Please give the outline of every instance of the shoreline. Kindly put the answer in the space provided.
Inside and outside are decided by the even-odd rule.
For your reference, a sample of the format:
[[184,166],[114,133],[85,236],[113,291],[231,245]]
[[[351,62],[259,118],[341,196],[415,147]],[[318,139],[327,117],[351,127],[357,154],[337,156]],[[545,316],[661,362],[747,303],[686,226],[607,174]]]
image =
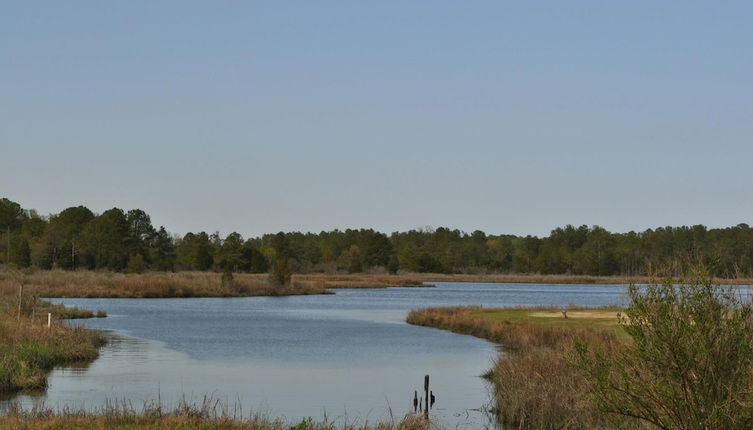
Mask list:
[[57,411],[49,409],[30,412],[19,410],[12,410],[0,416],[0,427],[30,430],[98,428],[132,430],[170,430],[178,428],[182,430],[330,430],[416,430],[443,429],[443,425],[414,414],[409,414],[399,418],[372,423],[367,419],[351,418],[330,420],[326,417],[320,420],[309,418],[291,422],[283,418],[274,418],[262,413],[252,414],[246,417],[238,416],[234,410],[218,410],[218,404],[208,402],[197,404],[182,404],[172,410],[168,410],[158,405],[150,405],[140,410],[136,410],[130,405],[115,405],[109,409],[97,411]]
[[[621,309],[606,307],[546,307],[484,308],[476,306],[426,308],[412,311],[405,321],[410,324],[439,329],[480,338],[497,344],[501,348],[491,367],[484,375],[493,386],[495,413],[504,426],[526,428],[580,428],[591,429],[614,428],[606,415],[597,412],[583,400],[587,395],[589,388],[583,376],[571,361],[576,341],[599,345],[611,350],[624,347],[629,343],[628,337],[618,322],[617,314]],[[567,318],[561,313],[567,311]]]
[[[333,294],[336,289],[410,287],[430,288],[441,282],[576,285],[614,285],[647,284],[656,280],[650,277],[558,275],[516,274],[440,274],[432,273],[380,274],[294,274],[289,286],[273,286],[267,274],[235,273],[231,280],[223,280],[223,274],[215,272],[148,272],[141,274],[129,274],[110,272],[50,270],[28,272],[21,274],[0,270],[0,288],[17,289],[19,284],[23,284],[25,292],[32,296],[56,298],[168,298],[283,296]],[[753,285],[753,279],[747,278],[715,279],[716,283],[723,285]]]
[[[3,290],[1,305],[3,311],[0,315],[0,396],[11,396],[31,390],[46,389],[48,376],[54,367],[79,362],[93,362],[99,356],[100,348],[106,344],[106,339],[98,331],[78,326],[73,327],[60,323],[65,319],[106,318],[105,312],[73,308],[68,308],[41,300],[30,300],[27,296],[18,307],[18,314],[14,315],[15,308],[14,299],[19,299]],[[49,312],[51,319],[43,315]]]

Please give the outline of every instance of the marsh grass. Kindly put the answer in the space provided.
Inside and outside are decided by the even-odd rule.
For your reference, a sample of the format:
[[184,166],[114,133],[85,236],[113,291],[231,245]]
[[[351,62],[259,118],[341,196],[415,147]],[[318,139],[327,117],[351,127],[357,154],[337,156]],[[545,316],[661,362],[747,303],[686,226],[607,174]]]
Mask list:
[[321,282],[329,288],[368,288],[396,286],[400,287],[419,286],[432,286],[432,283],[441,282],[507,283],[565,284],[626,284],[647,282],[649,278],[640,277],[612,276],[562,275],[518,274],[453,274],[431,273],[403,273],[392,275],[388,274],[370,273],[342,274],[314,273],[316,274],[294,275],[294,279],[299,279],[306,282],[315,281]]
[[[329,274],[321,273],[293,275],[291,285],[277,286],[270,283],[268,274],[255,274],[239,273],[233,274],[232,280],[223,282],[221,273],[209,272],[150,272],[139,274],[87,271],[40,270],[27,273],[21,277],[7,270],[0,270],[0,288],[16,286],[21,278],[28,290],[39,297],[140,298],[223,297],[304,295],[309,294],[327,294],[329,289],[346,288],[428,287],[434,282],[489,282],[512,283],[575,284],[623,284],[648,282],[645,278],[627,277],[607,277],[560,275],[505,275],[497,274],[479,275],[411,273],[394,275],[384,274]],[[753,280],[725,280],[731,283],[753,283]]]
[[21,274],[0,270],[0,288],[13,289],[22,281],[29,295],[43,297],[128,298],[229,297],[258,296],[278,296],[320,294],[332,293],[327,289],[346,288],[379,288],[397,286],[424,286],[423,281],[409,277],[385,275],[342,275],[304,274],[294,275],[290,284],[285,286],[278,286],[271,283],[267,274],[253,274],[239,273],[233,274],[232,278],[223,280],[223,274],[212,272],[151,272],[139,274],[129,274],[110,272],[48,270],[50,271],[33,271]]
[[293,281],[290,286],[277,287],[270,284],[265,274],[236,274],[231,281],[222,282],[222,274],[211,272],[153,272],[141,274],[128,274],[108,272],[51,270],[53,271],[36,271],[19,276],[14,274],[0,272],[0,288],[17,288],[18,282],[23,282],[25,290],[30,294],[42,297],[132,298],[214,297],[267,296],[276,296],[326,293],[326,288],[320,285]]
[[584,330],[611,333],[620,341],[629,342],[630,338],[619,321],[619,316],[624,314],[624,309],[614,306],[609,306],[594,308],[569,306],[564,308],[554,307],[521,307],[498,309],[485,309],[481,308],[472,313],[471,317],[477,317],[488,320],[499,321],[506,323],[529,323],[541,326],[559,327],[565,329],[580,329]]
[[[18,296],[14,289],[3,285],[0,289],[0,393],[10,393],[22,390],[45,388],[47,383],[46,375],[56,365],[68,362],[80,362],[94,360],[98,355],[98,348],[104,344],[104,339],[96,332],[80,327],[69,327],[58,322],[61,317],[71,316],[79,318],[91,313],[83,310],[66,310],[60,306],[55,306],[41,300],[33,300],[36,307],[28,306],[32,302],[27,295],[22,298],[22,307],[18,307]],[[46,314],[42,315],[42,311],[49,311],[56,316],[52,325],[48,328]]]
[[190,403],[182,399],[174,409],[168,409],[158,403],[150,402],[137,409],[128,401],[107,401],[104,407],[92,411],[67,409],[57,410],[46,408],[35,408],[29,411],[12,406],[6,414],[0,417],[0,428],[8,428],[28,430],[55,429],[90,429],[94,428],[128,430],[165,430],[172,429],[195,430],[355,430],[420,430],[441,429],[438,425],[413,414],[409,414],[398,420],[394,419],[371,424],[367,421],[343,417],[336,419],[331,419],[326,416],[318,421],[308,418],[291,423],[279,418],[270,418],[269,414],[259,413],[252,413],[245,416],[242,410],[237,404],[232,406],[211,397],[205,397],[201,403]]
[[[234,273],[230,281],[222,282],[223,273],[190,271],[176,272],[154,272],[126,274],[102,271],[86,271],[38,270],[26,273],[21,277],[26,286],[42,297],[160,298],[203,297],[282,296],[290,295],[327,294],[329,289],[346,288],[429,287],[435,282],[486,282],[509,283],[572,284],[616,284],[647,283],[650,278],[615,276],[606,277],[569,275],[503,274],[451,274],[409,273],[393,275],[381,273],[367,273],[349,274],[327,273],[293,274],[291,284],[283,287],[272,285],[267,274]],[[0,269],[0,287],[16,285],[20,277],[8,269]],[[719,279],[720,283],[737,284],[753,284],[753,279]]]
[[[571,323],[569,318],[537,318],[530,315],[543,312],[555,312],[556,308],[532,308],[488,309],[472,307],[459,307],[431,308],[412,311],[406,320],[412,324],[432,327],[475,336],[500,344],[503,350],[486,376],[492,382],[497,415],[506,428],[552,429],[610,428],[615,424],[601,413],[595,411],[587,399],[588,383],[573,363],[576,341],[597,345],[604,351],[613,351],[627,346],[616,333],[620,326],[592,323]],[[625,420],[619,423],[620,428],[638,428],[637,422]],[[601,308],[608,313],[614,308]]]
[[20,324],[12,318],[4,316],[0,318],[0,392],[7,393],[27,389],[38,389],[46,387],[46,375],[53,366],[67,362],[76,362],[92,360],[98,356],[98,349],[105,341],[95,332],[79,327],[71,327],[55,324],[48,328],[40,324],[31,324],[23,318]]

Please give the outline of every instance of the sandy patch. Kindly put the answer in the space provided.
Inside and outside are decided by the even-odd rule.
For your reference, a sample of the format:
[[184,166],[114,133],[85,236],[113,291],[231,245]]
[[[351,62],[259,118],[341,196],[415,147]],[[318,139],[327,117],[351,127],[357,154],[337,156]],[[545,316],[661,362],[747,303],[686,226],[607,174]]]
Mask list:
[[[617,319],[617,312],[611,311],[567,311],[567,317],[577,319]],[[538,312],[532,313],[529,315],[533,317],[554,318],[563,318],[563,314],[559,311],[553,312],[544,311],[546,312]]]

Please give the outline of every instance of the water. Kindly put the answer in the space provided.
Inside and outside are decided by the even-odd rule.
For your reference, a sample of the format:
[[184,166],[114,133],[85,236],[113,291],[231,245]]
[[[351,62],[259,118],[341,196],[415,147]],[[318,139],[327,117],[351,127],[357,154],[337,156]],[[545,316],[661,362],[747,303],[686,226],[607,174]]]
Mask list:
[[251,411],[296,421],[309,416],[319,419],[325,415],[340,422],[386,420],[391,413],[400,418],[411,406],[414,391],[423,389],[423,374],[431,374],[431,387],[438,399],[432,414],[449,428],[482,428],[490,424],[488,415],[479,411],[490,402],[489,389],[480,375],[489,369],[497,352],[494,344],[475,338],[404,323],[409,309],[447,305],[482,305],[486,307],[572,304],[594,306],[623,303],[625,286],[605,285],[570,285],[439,283],[436,288],[338,289],[335,295],[278,297],[170,299],[53,299],[66,305],[105,310],[109,317],[79,322],[87,326],[106,330],[111,342],[101,350],[101,357],[87,366],[57,368],[51,373],[46,393],[18,396],[12,400],[27,408],[37,404],[52,408],[97,409],[108,401],[125,400],[136,407],[159,400],[164,407],[174,406],[182,399],[199,404],[208,395],[247,417]]

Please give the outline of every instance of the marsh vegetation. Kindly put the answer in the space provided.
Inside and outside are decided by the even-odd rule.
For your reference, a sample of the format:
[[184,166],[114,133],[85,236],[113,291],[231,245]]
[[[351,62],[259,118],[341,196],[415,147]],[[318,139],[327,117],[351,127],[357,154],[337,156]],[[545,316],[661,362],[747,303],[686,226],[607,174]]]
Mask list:
[[749,428],[753,421],[753,399],[750,388],[753,381],[753,311],[749,297],[742,298],[739,289],[722,287],[713,283],[707,272],[697,269],[688,279],[669,279],[642,287],[631,286],[627,292],[631,302],[623,309],[543,308],[491,309],[472,307],[433,308],[410,312],[408,322],[481,337],[499,343],[503,351],[487,375],[494,385],[497,413],[503,423],[510,428],[651,428],[676,429]]
[[612,350],[621,346],[617,316],[614,308],[570,308],[568,313],[585,311],[602,313],[604,318],[590,319],[572,317],[564,318],[559,309],[543,307],[488,309],[471,306],[435,308],[412,311],[406,320],[412,324],[433,327],[483,338],[500,344],[504,348],[486,375],[493,385],[495,411],[506,426],[514,428],[602,428],[610,423],[599,413],[594,411],[587,399],[588,387],[585,379],[571,363],[576,341],[602,346],[606,350]]
[[261,414],[251,414],[244,417],[241,411],[224,406],[214,399],[206,398],[203,402],[195,404],[183,403],[169,410],[158,404],[148,404],[138,410],[129,404],[114,402],[110,406],[94,412],[90,411],[38,409],[33,411],[12,410],[0,417],[0,428],[23,430],[76,429],[150,430],[343,430],[437,430],[443,427],[412,414],[379,422],[357,419],[340,421],[326,418],[318,420],[307,418],[294,422]]
[[[90,311],[78,309],[67,309],[59,305],[52,305],[34,297],[19,295],[17,289],[2,285],[0,289],[0,393],[10,393],[22,390],[46,388],[47,374],[55,365],[66,363],[94,360],[98,355],[98,348],[104,344],[104,338],[95,331],[79,327],[71,327],[58,323],[59,318],[86,318],[98,315]],[[51,326],[47,326],[47,313],[54,315]]]

